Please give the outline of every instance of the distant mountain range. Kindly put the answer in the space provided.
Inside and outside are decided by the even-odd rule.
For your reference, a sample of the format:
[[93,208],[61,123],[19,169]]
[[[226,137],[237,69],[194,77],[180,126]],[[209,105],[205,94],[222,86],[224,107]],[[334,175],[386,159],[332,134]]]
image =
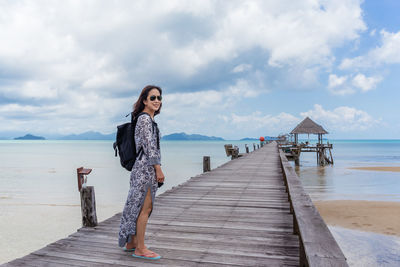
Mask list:
[[[105,135],[98,132],[97,132],[89,131],[91,132],[87,132],[80,134],[76,135],[76,134],[65,136],[58,139],[62,140],[115,140],[116,134],[116,133]],[[223,138],[211,136],[212,137],[197,134],[193,134],[189,135],[185,133],[181,132],[183,133],[175,133],[168,135],[163,136],[161,140],[224,140]]]
[[220,137],[200,135],[201,134],[191,134],[189,135],[183,132],[179,133],[175,133],[163,136],[162,139],[163,140],[179,140],[198,141],[223,141],[224,139]]
[[116,133],[105,135],[99,132],[89,131],[84,133],[78,134],[73,134],[65,136],[56,139],[63,140],[115,140],[116,134]]
[[14,138],[14,140],[45,140],[45,138],[40,136],[35,136],[31,134],[26,134],[25,136],[19,137]]
[[240,139],[240,141],[259,141],[259,138],[251,138],[248,137]]
[[[116,136],[116,133],[108,134],[106,135],[99,132],[89,131],[84,133],[78,134],[74,134],[58,137],[52,138],[50,139],[65,140],[115,140]],[[223,141],[224,139],[220,137],[200,135],[201,134],[191,134],[189,135],[183,132],[179,133],[175,133],[163,136],[161,140],[178,140],[183,141],[181,140],[196,141]],[[31,134],[27,134],[26,136],[14,138],[16,140],[45,140],[45,138],[40,136],[35,136]]]

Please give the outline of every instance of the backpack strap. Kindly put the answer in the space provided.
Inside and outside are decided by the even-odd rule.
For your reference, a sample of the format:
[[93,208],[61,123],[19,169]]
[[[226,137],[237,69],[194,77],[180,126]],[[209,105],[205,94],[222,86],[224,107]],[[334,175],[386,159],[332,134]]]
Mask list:
[[[131,116],[131,121],[133,134],[132,132],[133,139],[133,143],[136,150],[135,135],[135,130],[138,118],[142,115],[147,114],[149,117],[150,115],[148,113],[144,112],[139,113],[136,117],[134,117],[134,113],[132,111]],[[140,160],[144,153],[144,152],[142,145],[136,155],[136,158],[140,158],[138,159]]]
[[[160,149],[160,144],[159,129],[157,123],[152,119],[151,118],[152,124],[152,131],[156,130],[157,140],[157,149]],[[133,111],[131,114],[131,118],[133,127],[133,132],[135,128],[136,127],[137,119],[142,115],[146,115],[150,117],[150,115],[148,113],[144,112],[139,113],[136,117],[135,119],[133,116]],[[142,147],[141,147],[138,153],[138,155],[143,152]],[[135,120],[135,124],[134,122],[133,120]],[[134,136],[134,132],[133,133],[133,137]],[[142,156],[141,154],[140,157]]]

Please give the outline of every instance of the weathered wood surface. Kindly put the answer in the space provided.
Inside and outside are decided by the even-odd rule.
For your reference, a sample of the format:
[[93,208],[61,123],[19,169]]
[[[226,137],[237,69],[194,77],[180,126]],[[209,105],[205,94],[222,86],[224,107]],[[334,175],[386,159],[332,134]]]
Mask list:
[[294,232],[299,235],[300,241],[300,266],[348,266],[344,255],[316,208],[312,203],[311,199],[302,186],[300,180],[292,167],[286,158],[284,152],[280,151],[281,163],[286,186],[289,193],[289,198],[291,205],[291,210],[294,216]]
[[95,196],[94,186],[88,186],[86,187],[82,187],[80,192],[81,202],[82,224],[82,226],[93,227],[97,225],[98,224],[97,219],[97,218]]
[[281,164],[277,145],[273,143],[237,159],[231,161],[218,168],[192,178],[185,183],[157,196],[147,229],[146,245],[163,256],[159,261],[140,260],[132,257],[130,253],[125,252],[117,246],[120,214],[115,215],[93,228],[82,228],[68,237],[51,244],[22,258],[10,262],[4,266],[149,266],[157,265],[164,266],[299,266],[299,237],[293,234],[293,216],[290,212],[290,207],[282,174]]

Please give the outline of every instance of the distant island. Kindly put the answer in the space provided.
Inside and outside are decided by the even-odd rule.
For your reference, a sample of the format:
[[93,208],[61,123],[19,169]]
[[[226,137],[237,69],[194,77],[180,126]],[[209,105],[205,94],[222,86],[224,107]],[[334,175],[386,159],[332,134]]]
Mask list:
[[40,136],[35,136],[31,134],[26,134],[25,136],[19,137],[14,138],[14,140],[45,140],[45,138]]
[[116,134],[117,133],[114,133],[106,135],[99,132],[89,131],[84,133],[78,134],[73,134],[61,137],[57,139],[64,140],[115,140]]
[[226,140],[220,137],[200,135],[201,134],[191,134],[189,135],[183,132],[179,133],[175,133],[163,136],[162,139],[163,140],[178,140],[197,141],[223,141]]
[[240,139],[240,141],[259,141],[259,138],[251,138],[248,137]]

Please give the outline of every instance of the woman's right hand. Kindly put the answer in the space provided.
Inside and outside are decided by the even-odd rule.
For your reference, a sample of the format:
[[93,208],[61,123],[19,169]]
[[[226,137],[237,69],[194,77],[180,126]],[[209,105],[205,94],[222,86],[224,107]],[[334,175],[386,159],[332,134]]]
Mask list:
[[162,183],[164,183],[165,177],[163,173],[160,165],[155,165],[156,178],[157,182]]

